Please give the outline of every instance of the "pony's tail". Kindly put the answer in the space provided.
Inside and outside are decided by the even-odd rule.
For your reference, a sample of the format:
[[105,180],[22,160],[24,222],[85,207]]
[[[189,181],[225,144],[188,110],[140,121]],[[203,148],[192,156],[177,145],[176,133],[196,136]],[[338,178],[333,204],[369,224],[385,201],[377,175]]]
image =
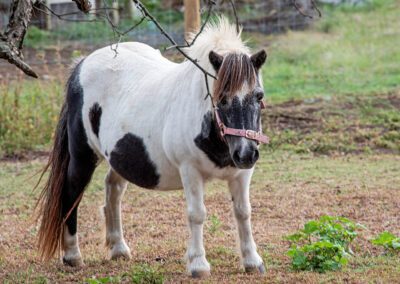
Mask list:
[[38,248],[42,259],[47,260],[51,259],[55,254],[59,252],[62,245],[63,233],[64,225],[62,203],[62,193],[66,185],[68,167],[70,156],[68,149],[68,138],[67,127],[68,109],[66,101],[63,105],[56,130],[53,148],[50,154],[48,162],[42,173],[38,184],[46,171],[50,168],[49,176],[36,204],[39,208],[39,217],[41,217],[41,225],[38,234]]

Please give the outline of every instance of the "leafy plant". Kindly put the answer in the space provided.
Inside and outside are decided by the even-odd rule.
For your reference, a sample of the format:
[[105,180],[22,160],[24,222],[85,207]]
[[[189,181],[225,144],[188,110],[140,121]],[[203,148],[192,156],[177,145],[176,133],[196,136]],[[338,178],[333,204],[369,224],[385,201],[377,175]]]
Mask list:
[[130,273],[126,273],[122,275],[122,278],[129,277],[128,280],[130,277],[130,282],[135,283],[152,283],[150,284],[162,283],[164,282],[164,278],[162,274],[164,271],[155,270],[147,265],[142,265],[144,266],[131,267],[131,271]]
[[87,279],[88,283],[92,284],[113,283],[118,283],[122,281],[124,282],[128,281],[132,283],[145,283],[156,284],[164,282],[164,278],[161,273],[165,271],[159,271],[149,267],[146,263],[145,265],[141,266],[137,266],[131,267],[131,271],[128,273],[124,273],[121,277],[117,276],[113,277],[107,277],[96,279]]
[[292,258],[292,266],[294,270],[303,270],[323,272],[331,270],[339,270],[341,266],[347,264],[349,258],[353,253],[349,245],[353,242],[355,238],[358,234],[356,230],[364,226],[351,222],[348,218],[324,216],[317,221],[311,221],[305,224],[303,229],[298,233],[282,237],[294,243],[286,253]]
[[384,247],[385,250],[392,253],[396,252],[400,252],[400,237],[397,237],[393,235],[389,232],[383,232],[376,238],[371,240],[372,243],[375,244],[379,245]]
[[214,234],[221,225],[220,221],[217,216],[216,216],[213,214],[210,219],[211,223],[208,227],[211,234]]

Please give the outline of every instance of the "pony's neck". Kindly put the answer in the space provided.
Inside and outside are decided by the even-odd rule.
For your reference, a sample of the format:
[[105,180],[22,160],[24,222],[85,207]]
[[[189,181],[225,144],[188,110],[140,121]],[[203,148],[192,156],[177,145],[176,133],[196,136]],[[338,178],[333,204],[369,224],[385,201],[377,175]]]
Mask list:
[[[186,76],[188,83],[189,81],[191,91],[189,96],[186,95],[194,104],[198,109],[202,110],[203,113],[210,111],[212,111],[212,105],[211,98],[206,96],[208,91],[212,94],[213,87],[214,85],[215,79],[211,78],[207,75],[209,90],[207,90],[204,73],[197,67],[191,62],[188,61],[183,64],[188,64],[187,69],[183,71],[186,72],[187,70]],[[211,73],[212,74],[216,73],[215,72]]]

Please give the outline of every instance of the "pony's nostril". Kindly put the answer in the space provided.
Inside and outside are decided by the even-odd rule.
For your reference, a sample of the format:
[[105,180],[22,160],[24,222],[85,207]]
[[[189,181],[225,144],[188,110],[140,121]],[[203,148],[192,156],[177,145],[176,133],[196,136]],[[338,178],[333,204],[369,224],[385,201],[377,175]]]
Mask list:
[[256,149],[253,153],[252,162],[254,163],[258,160],[259,156],[259,151]]
[[239,150],[236,150],[233,155],[233,159],[237,162],[240,162],[241,161],[240,152]]

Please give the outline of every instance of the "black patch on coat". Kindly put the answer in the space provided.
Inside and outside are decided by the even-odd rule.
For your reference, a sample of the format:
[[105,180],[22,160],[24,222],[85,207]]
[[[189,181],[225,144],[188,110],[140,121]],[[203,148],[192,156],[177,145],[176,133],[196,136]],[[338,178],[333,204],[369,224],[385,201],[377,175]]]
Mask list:
[[201,130],[200,134],[194,139],[196,146],[201,149],[216,166],[222,168],[229,166],[235,166],[230,156],[229,149],[225,142],[221,138],[216,124],[213,120],[211,110],[204,115],[202,123]]
[[108,153],[106,149],[105,152],[105,156],[108,156]]
[[132,183],[145,188],[154,188],[158,185],[160,177],[158,173],[155,165],[150,159],[142,138],[131,133],[127,133],[116,143],[115,147],[110,154],[110,163],[114,170],[124,178]]
[[89,118],[91,125],[93,131],[98,138],[99,136],[100,121],[102,113],[102,109],[98,103],[97,102],[90,108],[89,113]]
[[[68,81],[67,86],[67,93],[66,97],[68,116],[67,129],[68,127],[68,146],[70,157],[66,182],[66,186],[62,194],[62,205],[63,217],[67,214],[88,184],[94,171],[98,159],[97,156],[87,143],[87,136],[83,124],[82,116],[83,98],[83,89],[80,83],[79,76],[83,59],[75,68]],[[76,233],[77,225],[77,205],[66,221],[70,234],[73,235]]]
[[[257,83],[257,86],[252,93],[246,95],[242,101],[236,96],[228,102],[228,100],[218,103],[218,112],[221,119],[225,126],[232,128],[259,131],[259,125],[261,110],[260,99],[261,97],[259,93],[261,89]],[[194,140],[195,144],[202,150],[215,165],[221,168],[229,166],[236,167],[230,155],[228,145],[221,139],[217,123],[212,118],[211,110],[204,115],[202,123],[201,132]],[[228,134],[226,139],[230,139]],[[234,139],[234,136],[230,136]]]

